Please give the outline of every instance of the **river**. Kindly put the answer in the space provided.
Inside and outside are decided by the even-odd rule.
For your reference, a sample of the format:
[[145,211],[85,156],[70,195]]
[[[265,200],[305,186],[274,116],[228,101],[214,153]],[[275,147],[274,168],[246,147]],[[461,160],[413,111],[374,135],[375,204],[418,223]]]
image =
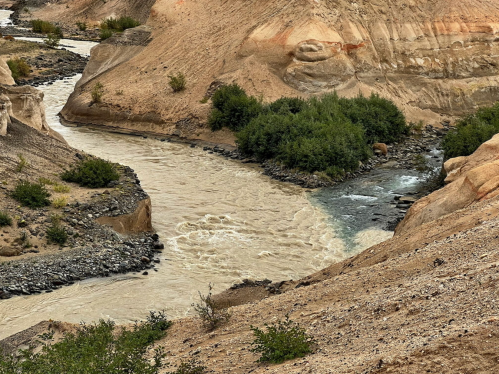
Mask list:
[[[110,318],[119,323],[145,318],[149,310],[166,310],[171,319],[192,313],[191,304],[198,301],[198,291],[206,293],[209,283],[214,284],[214,291],[220,291],[245,278],[278,280],[298,279],[391,237],[392,233],[377,227],[371,216],[380,209],[392,209],[389,201],[398,192],[417,189],[419,180],[415,174],[402,171],[372,178],[368,176],[329,189],[307,192],[299,187],[273,180],[263,175],[258,167],[240,163],[178,143],[161,142],[155,139],[109,133],[78,127],[63,127],[57,115],[81,76],[76,76],[38,87],[44,91],[47,119],[51,127],[62,134],[71,146],[106,159],[131,166],[137,173],[143,187],[151,196],[153,208],[153,224],[165,246],[157,272],[151,271],[146,277],[138,273],[82,281],[49,293],[18,297],[0,301],[0,339],[26,328],[42,320],[60,320],[76,322]],[[78,53],[87,54],[94,43],[62,40],[67,47],[78,44]]]

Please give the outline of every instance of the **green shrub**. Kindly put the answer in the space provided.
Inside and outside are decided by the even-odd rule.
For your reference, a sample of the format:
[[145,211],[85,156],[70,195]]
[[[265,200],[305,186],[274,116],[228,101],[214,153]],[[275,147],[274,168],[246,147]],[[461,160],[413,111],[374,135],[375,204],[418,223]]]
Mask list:
[[[163,365],[162,360],[165,356],[162,349],[156,348],[151,358],[148,353],[148,347],[157,340],[163,337],[167,331],[159,329],[147,322],[141,323],[136,323],[132,329],[116,328],[113,322],[101,320],[97,324],[89,325],[82,324],[75,332],[67,332],[61,341],[53,344],[45,344],[37,354],[32,347],[21,351],[21,355],[4,356],[0,355],[0,372],[8,374],[38,374],[83,373],[87,374],[122,373],[157,374]],[[49,332],[41,335],[42,339],[51,340],[54,332]]]
[[371,144],[378,142],[387,143],[391,143],[400,140],[401,136],[408,134],[409,130],[403,113],[390,101],[380,97],[376,94],[373,94],[368,98],[361,95],[352,99],[343,98],[339,99],[339,103],[342,113],[354,123],[362,125],[365,130],[366,141]]
[[56,48],[59,46],[60,38],[60,37],[55,34],[50,33],[49,35],[48,33],[46,40],[45,38],[44,43],[48,46],[52,48]]
[[57,209],[59,209],[67,206],[68,202],[68,197],[66,196],[56,197],[52,202],[52,206],[56,208]]
[[87,29],[87,24],[84,22],[76,22],[76,25],[80,31],[86,31]]
[[193,304],[192,305],[195,311],[198,315],[202,322],[205,327],[210,331],[215,329],[222,324],[227,322],[230,318],[230,314],[227,309],[221,307],[213,300],[212,293],[212,286],[213,285],[209,284],[209,291],[207,296],[203,295],[199,292],[201,303]]
[[252,343],[253,348],[250,351],[262,354],[258,361],[262,362],[281,363],[286,360],[302,357],[311,352],[311,347],[314,342],[312,338],[306,334],[306,330],[290,320],[287,314],[284,320],[271,325],[265,324],[266,332],[252,326],[251,329],[255,335],[255,339]]
[[9,226],[13,225],[12,224],[12,220],[11,218],[6,212],[0,211],[0,227]]
[[46,231],[47,239],[49,243],[58,244],[62,246],[65,244],[68,238],[68,235],[65,229],[59,223],[59,222],[54,220],[52,224]]
[[284,97],[275,101],[269,105],[269,109],[273,112],[279,114],[285,114],[289,113],[296,114],[300,112],[307,107],[307,103],[303,99],[297,98],[292,98]]
[[43,21],[39,19],[35,20],[32,20],[31,23],[32,27],[32,31],[36,33],[50,34],[54,34],[61,38],[63,37],[63,35],[62,30],[51,23],[46,21]]
[[29,164],[25,157],[24,158],[23,154],[19,153],[18,155],[19,161],[18,165],[16,169],[17,172],[22,172]]
[[102,29],[110,30],[115,31],[121,32],[127,29],[136,27],[140,25],[140,22],[130,17],[123,16],[119,18],[115,18],[111,17],[102,21],[100,27]]
[[29,76],[31,67],[30,66],[25,60],[20,58],[15,58],[17,59],[11,59],[7,61],[7,64],[11,72],[12,76],[15,79],[13,80],[17,80],[21,77],[25,77]]
[[471,154],[483,143],[492,138],[495,134],[499,132],[499,103],[497,103],[491,107],[486,107],[478,109],[476,113],[461,118],[456,124],[455,128],[449,131],[444,138],[442,142],[442,147],[444,151],[444,159],[461,156],[467,156]]
[[44,185],[40,183],[32,183],[25,180],[21,180],[16,186],[14,190],[11,194],[12,197],[24,206],[27,206],[31,208],[37,208],[46,206],[50,205],[50,199],[49,201],[50,193],[46,189]]
[[183,360],[181,363],[177,368],[177,370],[167,373],[170,374],[201,374],[205,373],[206,367],[201,365],[198,361],[194,359],[189,359],[191,360],[184,362]]
[[98,82],[97,82],[92,89],[91,94],[93,104],[94,103],[101,103],[102,101],[102,97],[104,94],[104,87],[102,83]]
[[228,86],[223,86],[216,91],[212,97],[213,109],[209,116],[208,123],[213,131],[226,127],[234,131],[238,131],[247,126],[251,119],[256,117],[263,112],[263,106],[255,97],[248,97],[244,91],[236,83]]
[[324,171],[331,177],[336,177],[346,171],[351,171],[357,169],[360,161],[367,159],[370,155],[370,149],[364,137],[364,130],[361,125],[351,123],[341,112],[336,95],[326,95],[321,98],[316,98],[309,100],[306,106],[296,114],[289,112],[285,114],[262,114],[250,121],[248,125],[237,134],[238,149],[244,154],[253,156],[262,161],[268,159],[275,159],[290,168],[295,168],[312,173],[318,171]]
[[112,181],[119,179],[119,175],[114,165],[107,161],[100,159],[87,159],[79,163],[69,170],[67,170],[61,174],[61,177],[64,181],[77,183],[81,186],[93,188],[98,188],[105,187]]
[[175,75],[168,75],[169,81],[168,83],[174,92],[179,92],[184,90],[186,85],[186,80],[185,76],[181,73],[180,72]]
[[99,35],[99,36],[101,40],[105,40],[113,36],[113,34],[112,30],[105,29],[101,29]]

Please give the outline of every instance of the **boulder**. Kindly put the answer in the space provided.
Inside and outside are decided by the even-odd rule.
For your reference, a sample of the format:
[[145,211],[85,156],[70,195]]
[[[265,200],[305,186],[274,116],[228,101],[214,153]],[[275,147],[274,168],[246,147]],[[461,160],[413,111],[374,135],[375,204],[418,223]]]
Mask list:
[[395,235],[401,235],[421,225],[432,221],[477,202],[493,198],[499,194],[499,134],[483,144],[471,155],[448,160],[444,167],[448,174],[446,179],[447,185],[443,188],[415,202],[407,213],[404,219],[396,228]]
[[384,155],[384,156],[388,154],[388,149],[386,144],[384,143],[374,143],[372,147],[375,154],[380,154]]
[[0,84],[9,85],[15,85],[15,81],[12,77],[11,72],[6,62],[6,61],[1,58],[0,59]]

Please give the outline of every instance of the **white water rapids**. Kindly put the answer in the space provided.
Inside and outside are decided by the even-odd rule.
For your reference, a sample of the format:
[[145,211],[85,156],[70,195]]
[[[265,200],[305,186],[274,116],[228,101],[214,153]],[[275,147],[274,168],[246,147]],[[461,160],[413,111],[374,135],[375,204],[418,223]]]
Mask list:
[[[118,322],[126,322],[144,318],[150,310],[165,309],[171,318],[189,314],[191,303],[198,301],[198,291],[205,293],[210,282],[218,292],[245,278],[278,280],[298,279],[390,237],[392,233],[376,229],[364,230],[358,233],[358,240],[347,248],[344,241],[335,234],[334,226],[322,210],[311,204],[304,190],[296,186],[275,181],[261,174],[260,169],[223,158],[186,145],[96,131],[82,128],[62,127],[57,116],[80,76],[57,81],[53,85],[38,87],[45,92],[45,103],[49,125],[64,136],[71,146],[110,160],[131,166],[136,171],[144,189],[151,195],[153,210],[153,224],[165,246],[157,272],[150,271],[148,276],[137,274],[118,275],[107,278],[85,280],[49,293],[18,297],[0,301],[0,339],[22,330],[40,321],[49,319],[76,322],[110,318]],[[85,42],[88,50],[94,43]],[[64,40],[64,44],[70,45],[71,41]]]

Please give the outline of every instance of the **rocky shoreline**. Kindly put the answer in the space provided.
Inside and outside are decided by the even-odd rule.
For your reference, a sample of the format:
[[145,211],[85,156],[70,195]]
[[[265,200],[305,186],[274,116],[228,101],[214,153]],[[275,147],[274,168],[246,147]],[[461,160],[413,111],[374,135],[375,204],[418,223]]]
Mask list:
[[438,148],[441,139],[449,129],[449,123],[443,123],[443,128],[438,128],[428,125],[424,128],[420,132],[407,137],[400,142],[388,145],[388,155],[376,155],[371,158],[365,163],[361,165],[357,171],[348,173],[344,176],[336,179],[328,178],[320,174],[314,174],[292,170],[278,164],[272,160],[261,163],[257,160],[252,158],[247,158],[240,154],[237,149],[227,149],[220,145],[210,146],[204,146],[203,150],[209,153],[215,153],[228,159],[238,160],[244,163],[256,163],[261,165],[263,169],[263,174],[280,181],[292,183],[300,186],[304,188],[315,188],[328,187],[369,172],[375,168],[384,165],[389,168],[415,170],[420,166],[418,156],[429,152],[434,148]]
[[[28,295],[44,292],[50,292],[63,286],[72,284],[76,281],[96,277],[106,277],[114,274],[141,271],[146,275],[148,269],[156,270],[154,265],[160,261],[154,258],[155,253],[162,251],[164,247],[155,233],[147,232],[128,237],[117,233],[109,227],[98,224],[94,219],[105,216],[116,217],[133,213],[142,201],[149,198],[140,186],[140,182],[132,169],[125,166],[121,168],[122,175],[119,182],[112,182],[108,187],[120,192],[115,194],[108,190],[92,195],[91,202],[83,204],[76,202],[65,208],[61,222],[70,236],[67,246],[62,248],[56,253],[9,261],[0,263],[0,299],[6,299],[16,295]],[[47,209],[24,210],[20,218],[32,236],[42,237],[46,234],[44,228],[50,221]],[[25,250],[29,252],[38,252],[36,248]],[[5,233],[10,228],[4,228],[1,232]],[[8,192],[4,186],[4,193]]]

